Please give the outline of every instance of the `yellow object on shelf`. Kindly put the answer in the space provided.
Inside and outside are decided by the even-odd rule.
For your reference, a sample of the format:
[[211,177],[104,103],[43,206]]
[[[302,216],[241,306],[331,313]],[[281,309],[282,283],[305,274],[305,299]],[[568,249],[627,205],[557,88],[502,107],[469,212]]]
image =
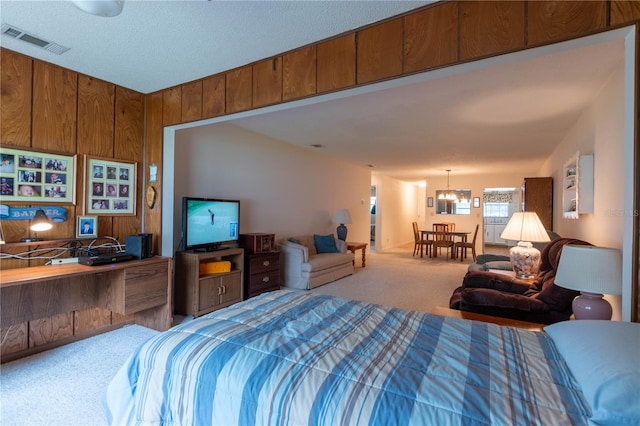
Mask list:
[[200,263],[200,275],[206,275],[210,274],[230,272],[231,270],[231,261],[213,261],[211,262],[204,262]]

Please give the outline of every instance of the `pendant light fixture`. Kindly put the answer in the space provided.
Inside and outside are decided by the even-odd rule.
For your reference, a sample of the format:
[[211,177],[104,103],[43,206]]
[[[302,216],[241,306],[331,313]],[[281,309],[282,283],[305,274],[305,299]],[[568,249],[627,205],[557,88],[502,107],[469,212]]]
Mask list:
[[449,182],[451,169],[446,169],[447,175],[447,191],[443,193],[441,192],[439,196],[438,195],[438,199],[441,199],[456,202],[458,201],[457,195],[456,195],[455,191],[451,191],[450,189]]

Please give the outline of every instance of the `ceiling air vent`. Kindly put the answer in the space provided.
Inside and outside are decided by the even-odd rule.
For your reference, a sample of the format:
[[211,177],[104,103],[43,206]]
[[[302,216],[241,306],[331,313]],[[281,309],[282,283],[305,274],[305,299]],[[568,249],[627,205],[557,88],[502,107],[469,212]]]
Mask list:
[[16,27],[6,24],[5,24],[0,27],[0,33],[26,42],[51,52],[60,55],[70,49],[59,44],[47,41],[26,32]]

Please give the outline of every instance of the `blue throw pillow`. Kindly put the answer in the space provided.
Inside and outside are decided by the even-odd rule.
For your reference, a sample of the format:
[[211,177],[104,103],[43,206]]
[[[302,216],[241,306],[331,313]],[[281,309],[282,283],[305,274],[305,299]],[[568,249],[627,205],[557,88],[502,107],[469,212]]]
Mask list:
[[323,236],[314,234],[314,241],[316,248],[317,253],[338,253],[339,251],[336,245],[334,237],[332,234]]
[[300,241],[293,237],[292,237],[288,239],[288,241],[296,244],[303,245],[300,242]]

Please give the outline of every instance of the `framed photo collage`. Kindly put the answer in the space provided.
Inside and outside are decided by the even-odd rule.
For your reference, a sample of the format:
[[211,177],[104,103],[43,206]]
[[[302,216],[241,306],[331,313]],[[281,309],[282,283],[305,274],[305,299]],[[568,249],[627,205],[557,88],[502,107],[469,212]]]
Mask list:
[[86,213],[90,215],[134,215],[136,210],[135,196],[136,182],[136,162],[115,161],[87,156],[85,165],[86,175]]
[[0,198],[4,201],[50,203],[64,204],[75,203],[75,156],[69,156],[6,148],[2,147],[0,151]]
[[[0,146],[0,203],[15,202],[34,204],[39,203],[76,204],[76,185],[84,188],[83,195],[80,199],[83,205],[82,214],[99,216],[104,215],[136,215],[136,189],[137,163],[133,161],[116,160],[83,155],[85,176],[76,176],[78,171],[77,156],[43,152]],[[77,179],[81,179],[79,185]]]

